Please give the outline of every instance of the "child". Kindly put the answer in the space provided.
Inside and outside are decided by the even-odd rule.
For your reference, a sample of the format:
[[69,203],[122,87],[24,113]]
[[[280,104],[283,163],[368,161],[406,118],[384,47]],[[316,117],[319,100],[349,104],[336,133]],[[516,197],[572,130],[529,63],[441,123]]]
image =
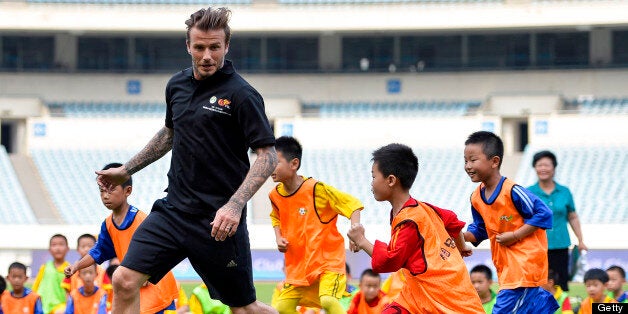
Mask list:
[[65,259],[67,253],[69,249],[67,238],[63,235],[59,234],[55,234],[50,238],[49,245],[49,251],[54,260],[48,262],[41,266],[32,288],[36,292],[41,296],[44,314],[59,314],[65,312],[66,290],[60,286],[64,278],[64,269],[70,265]]
[[105,290],[95,285],[97,274],[97,264],[93,264],[78,271],[78,275],[84,284],[84,285],[71,291],[69,295],[65,314],[107,314],[107,294]]
[[489,314],[493,312],[493,308],[496,301],[496,294],[490,288],[493,283],[492,277],[492,273],[491,269],[487,265],[479,264],[472,268],[470,273],[470,277],[471,281],[479,296],[483,306],[485,313]]
[[232,314],[230,307],[224,304],[219,300],[211,299],[207,286],[203,283],[193,289],[189,301],[189,305],[190,313],[195,314]]
[[355,223],[348,232],[348,237],[360,248],[372,257],[372,267],[375,272],[394,272],[402,268],[406,269],[406,282],[396,299],[384,309],[383,313],[483,313],[480,300],[471,283],[469,275],[461,255],[468,256],[472,253],[463,240],[461,230],[464,225],[453,212],[418,201],[411,197],[409,192],[418,172],[418,160],[411,148],[401,144],[390,144],[373,151],[372,180],[372,191],[376,201],[388,201],[391,205],[391,240],[389,245],[378,240],[373,244],[365,238],[364,227]]
[[[132,177],[128,181],[109,190],[103,187],[100,188],[100,196],[103,204],[113,212],[103,222],[97,243],[83,258],[65,269],[66,276],[71,276],[77,271],[96,263],[100,264],[115,257],[123,260],[127,252],[132,235],[147,215],[143,212],[128,204],[127,199],[132,192]],[[174,302],[178,295],[178,291],[174,276],[169,271],[157,285],[146,283],[140,290],[140,313],[152,314],[164,310],[176,310]],[[122,166],[118,163],[112,163],[105,166],[103,170]],[[114,292],[114,304],[115,302],[115,290]]]
[[491,132],[481,131],[470,135],[466,141],[464,150],[465,170],[473,182],[481,183],[472,194],[471,198],[473,222],[464,234],[465,240],[477,245],[485,239],[490,239],[491,253],[498,277],[500,289],[493,310],[497,313],[519,311],[525,312],[552,313],[559,307],[556,301],[550,293],[540,287],[547,281],[548,262],[547,251],[548,244],[545,229],[552,227],[552,212],[542,201],[528,190],[501,176],[500,169],[503,158],[503,144],[500,138]]
[[[15,262],[9,266],[7,279],[11,285],[13,290],[12,291],[6,290],[4,292],[0,292],[0,313],[9,314],[19,314],[26,313],[43,314],[42,303],[39,295],[28,288],[24,287],[24,284],[28,279],[26,272],[27,268],[23,263]],[[4,280],[0,280],[0,290],[4,290],[6,287]]]
[[586,271],[584,277],[584,281],[588,297],[584,299],[577,314],[591,314],[593,310],[593,303],[618,303],[613,298],[607,295],[606,290],[606,285],[609,280],[609,276],[604,270],[597,268],[593,268]]
[[347,314],[377,314],[382,313],[383,308],[389,303],[389,299],[380,288],[381,284],[381,278],[379,274],[374,272],[372,269],[365,269],[361,275],[359,285],[360,291],[354,296]]
[[562,290],[562,287],[558,283],[560,282],[558,277],[559,275],[558,273],[553,271],[553,269],[548,269],[548,278],[547,283],[541,286],[542,288],[546,290],[552,294],[559,305],[559,309],[554,314],[572,314],[574,313],[572,309],[568,293]]
[[607,273],[609,277],[609,281],[607,287],[609,291],[609,295],[613,298],[619,303],[628,303],[628,292],[623,291],[623,285],[626,283],[625,272],[623,268],[619,266],[613,265],[607,269]]
[[[96,241],[96,237],[91,234],[83,234],[77,238],[77,251],[81,258],[87,254],[91,248],[95,245]],[[112,290],[111,281],[105,278],[106,276],[106,270],[99,265],[97,265],[97,271],[96,275],[94,279],[94,285],[95,285],[103,289],[109,294]],[[76,274],[70,277],[64,279],[61,285],[68,293],[79,288],[80,287],[85,285],[77,272]]]
[[350,218],[352,224],[360,223],[360,211],[363,207],[362,203],[352,196],[314,179],[296,174],[301,164],[302,148],[296,139],[284,136],[277,139],[275,145],[278,157],[278,164],[271,176],[274,182],[280,182],[269,195],[273,210],[270,215],[275,232],[278,250],[285,254],[286,277],[284,286],[276,302],[278,313],[293,313],[302,299],[312,299],[313,303],[305,305],[320,307],[328,314],[346,313],[339,301],[345,290],[346,283],[345,264],[345,248],[344,239],[337,229],[336,223],[339,214]]

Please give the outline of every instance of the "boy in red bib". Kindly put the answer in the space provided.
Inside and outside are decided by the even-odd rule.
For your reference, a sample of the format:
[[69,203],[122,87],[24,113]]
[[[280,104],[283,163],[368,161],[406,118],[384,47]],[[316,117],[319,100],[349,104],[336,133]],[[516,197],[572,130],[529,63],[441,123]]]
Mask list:
[[481,302],[472,284],[462,256],[470,256],[471,250],[465,245],[461,231],[465,223],[460,221],[453,212],[413,199],[409,192],[418,172],[418,160],[410,147],[400,144],[391,144],[377,149],[373,154],[372,179],[372,191],[376,200],[391,202],[391,239],[389,244],[377,240],[374,245],[365,238],[363,225],[354,224],[348,232],[348,237],[360,248],[372,257],[372,267],[375,272],[395,272],[402,268],[407,270],[406,282],[398,296],[381,313],[483,313]]

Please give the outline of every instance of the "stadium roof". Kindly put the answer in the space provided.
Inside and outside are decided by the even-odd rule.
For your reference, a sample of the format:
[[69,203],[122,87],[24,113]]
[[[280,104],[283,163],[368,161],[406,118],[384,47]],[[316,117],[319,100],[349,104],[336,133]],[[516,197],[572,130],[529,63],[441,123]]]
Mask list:
[[[234,31],[255,33],[266,32],[277,33],[306,32],[421,31],[432,31],[492,29],[543,28],[564,28],[580,30],[588,30],[595,27],[624,25],[628,26],[628,1],[528,2],[512,2],[501,3],[418,4],[358,5],[282,5],[275,3],[265,3],[228,6],[233,10],[232,25]],[[179,32],[185,29],[184,22],[191,12],[201,7],[193,5],[129,5],[63,4],[40,4],[19,2],[0,2],[0,31],[64,31],[80,33],[89,32]]]

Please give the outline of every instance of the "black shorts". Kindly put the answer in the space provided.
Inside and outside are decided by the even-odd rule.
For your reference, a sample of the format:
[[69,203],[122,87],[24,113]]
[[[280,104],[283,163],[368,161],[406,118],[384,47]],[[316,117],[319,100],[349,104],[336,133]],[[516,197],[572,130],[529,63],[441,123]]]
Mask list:
[[552,269],[558,276],[558,281],[554,284],[561,286],[562,291],[569,291],[568,282],[570,278],[569,273],[569,253],[567,248],[562,249],[552,249],[548,250],[548,259],[549,269]]
[[195,270],[207,286],[212,298],[220,300],[225,304],[234,307],[245,306],[254,302],[256,298],[252,275],[252,265],[248,232],[245,223],[240,223],[234,236],[228,238],[224,241],[217,241],[210,235],[211,227],[210,223],[214,217],[210,217],[188,214],[176,209],[165,198],[156,201],[150,214],[134,233],[127,253],[121,265],[130,269],[149,275],[150,283],[156,283],[169,271],[187,257]]

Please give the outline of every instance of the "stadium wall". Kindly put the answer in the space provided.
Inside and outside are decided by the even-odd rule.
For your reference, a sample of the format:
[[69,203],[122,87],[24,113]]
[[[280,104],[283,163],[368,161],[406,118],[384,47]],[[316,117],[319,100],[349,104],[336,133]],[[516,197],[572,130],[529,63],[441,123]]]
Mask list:
[[[440,100],[484,100],[492,95],[525,94],[559,95],[571,99],[583,95],[592,95],[596,97],[614,97],[626,95],[624,82],[628,81],[628,70],[616,69],[594,70],[518,71],[456,72],[434,73],[426,72],[377,74],[373,73],[353,74],[244,74],[245,78],[267,99],[278,98],[293,98],[304,102],[395,101]],[[141,102],[145,101],[164,102],[164,88],[171,75],[139,74],[104,74],[0,73],[0,94],[4,97],[20,97],[27,96],[39,98],[46,102],[83,101],[107,102],[116,101]],[[399,89],[389,89],[391,82],[398,83]]]

